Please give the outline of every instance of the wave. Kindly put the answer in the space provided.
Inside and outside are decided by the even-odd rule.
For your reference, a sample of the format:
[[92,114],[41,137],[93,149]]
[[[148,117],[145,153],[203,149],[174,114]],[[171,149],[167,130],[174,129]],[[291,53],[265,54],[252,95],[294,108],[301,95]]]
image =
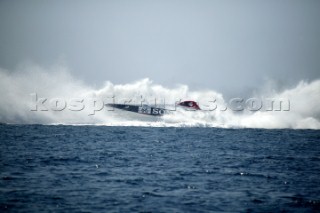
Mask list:
[[[114,84],[108,80],[101,88],[94,88],[88,85],[72,76],[65,66],[54,66],[48,69],[35,65],[21,66],[18,71],[11,71],[0,68],[0,92],[2,102],[0,106],[0,123],[39,124],[58,124],[81,125],[86,124],[116,126],[154,126],[164,127],[173,126],[177,127],[186,126],[237,128],[281,128],[304,129],[320,129],[320,80],[315,80],[311,82],[301,81],[294,87],[279,91],[269,90],[245,99],[238,97],[226,100],[222,94],[213,90],[199,90],[193,91],[186,85],[181,85],[171,88],[160,85],[147,78],[125,84]],[[153,117],[115,110],[105,107],[104,104],[113,102],[139,104],[144,103],[167,108],[173,112],[160,118]],[[175,110],[175,103],[181,100],[196,100],[203,110],[195,112]]]

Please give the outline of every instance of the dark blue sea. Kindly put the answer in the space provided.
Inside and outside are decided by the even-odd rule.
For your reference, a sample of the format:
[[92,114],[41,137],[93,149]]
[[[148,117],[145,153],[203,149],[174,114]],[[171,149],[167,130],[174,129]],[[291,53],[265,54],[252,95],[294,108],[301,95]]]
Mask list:
[[81,126],[51,125],[9,125],[1,124],[0,132],[0,212],[226,212],[320,212],[320,130],[289,130],[198,128],[178,128]]

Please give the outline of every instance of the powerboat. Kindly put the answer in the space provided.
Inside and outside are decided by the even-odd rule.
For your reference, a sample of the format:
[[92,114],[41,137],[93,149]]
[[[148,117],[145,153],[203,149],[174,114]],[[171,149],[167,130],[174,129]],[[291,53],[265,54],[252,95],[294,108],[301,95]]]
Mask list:
[[[162,116],[176,110],[172,110],[164,108],[143,104],[139,105],[129,104],[117,104],[113,103],[111,104],[106,104],[106,106],[111,107],[115,109],[118,109],[131,112],[145,115],[156,116]],[[189,100],[190,101],[185,101],[179,102],[175,105],[178,107],[188,111],[194,111],[201,110],[197,102]]]

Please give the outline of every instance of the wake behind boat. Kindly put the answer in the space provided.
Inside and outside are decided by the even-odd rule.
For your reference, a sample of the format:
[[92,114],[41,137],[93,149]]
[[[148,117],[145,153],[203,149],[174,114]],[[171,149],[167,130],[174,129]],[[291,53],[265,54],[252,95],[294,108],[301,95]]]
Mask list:
[[[107,104],[105,105],[113,108],[131,112],[145,115],[156,116],[161,116],[165,114],[167,114],[175,110],[171,110],[164,108],[156,107],[144,104],[144,105],[123,104],[122,104]],[[179,103],[175,105],[186,110],[191,111],[200,110],[200,108],[196,102],[194,101],[184,101]]]

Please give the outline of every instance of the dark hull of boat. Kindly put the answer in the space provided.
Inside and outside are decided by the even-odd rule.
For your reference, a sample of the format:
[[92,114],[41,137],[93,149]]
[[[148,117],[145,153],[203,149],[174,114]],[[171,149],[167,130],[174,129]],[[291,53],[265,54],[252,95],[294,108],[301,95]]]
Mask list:
[[117,109],[128,111],[141,114],[153,116],[161,116],[168,112],[166,111],[168,110],[161,108],[153,107],[145,105],[140,106],[136,105],[122,104],[105,104],[108,106]]

